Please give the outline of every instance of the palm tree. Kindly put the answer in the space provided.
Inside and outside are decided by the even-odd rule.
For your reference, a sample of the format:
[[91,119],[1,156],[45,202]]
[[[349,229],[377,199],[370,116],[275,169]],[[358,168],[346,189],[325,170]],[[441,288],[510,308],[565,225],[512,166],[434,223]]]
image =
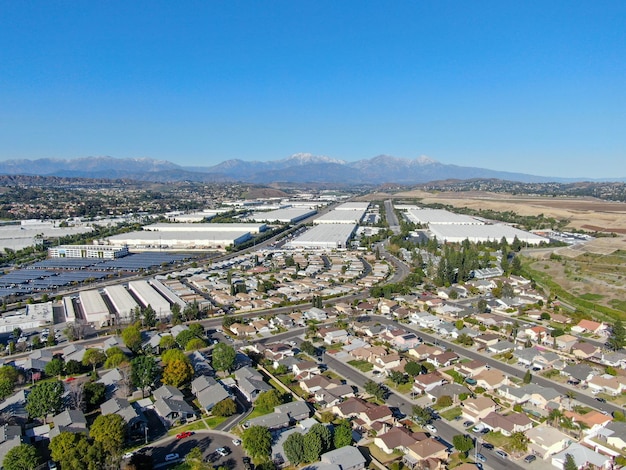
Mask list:
[[564,429],[570,430],[570,431],[576,428],[576,425],[571,417],[565,417],[561,418],[561,427]]
[[576,423],[579,433],[578,438],[578,440],[581,440],[583,435],[583,431],[586,429],[589,429],[589,426],[585,423],[581,421],[577,422]]
[[568,397],[569,404],[568,402],[570,411],[572,410],[572,399],[573,401],[576,397],[576,393],[574,391],[570,390],[568,390],[566,394],[567,399]]
[[549,414],[548,417],[548,421],[552,423],[552,426],[557,427],[559,426],[559,421],[560,423],[561,418],[563,418],[563,414],[560,409],[552,409]]
[[522,452],[526,452],[528,448],[529,439],[525,435],[523,432],[516,432],[511,435],[511,439],[510,444],[512,449]]

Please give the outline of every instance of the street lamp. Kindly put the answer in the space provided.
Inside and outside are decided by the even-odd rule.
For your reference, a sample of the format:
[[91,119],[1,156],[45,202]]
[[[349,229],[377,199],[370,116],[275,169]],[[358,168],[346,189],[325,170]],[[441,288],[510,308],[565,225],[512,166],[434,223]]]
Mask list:
[[145,433],[145,444],[149,443],[148,442],[148,431],[149,429],[147,425],[144,427]]

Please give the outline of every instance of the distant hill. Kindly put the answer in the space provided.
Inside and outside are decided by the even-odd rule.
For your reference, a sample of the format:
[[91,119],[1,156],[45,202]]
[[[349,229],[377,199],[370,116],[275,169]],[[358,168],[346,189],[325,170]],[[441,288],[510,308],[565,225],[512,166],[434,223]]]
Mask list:
[[170,181],[231,182],[238,181],[262,184],[277,182],[355,184],[377,185],[386,183],[415,184],[454,179],[460,180],[477,179],[496,179],[527,183],[560,182],[573,182],[581,179],[536,176],[528,174],[498,171],[473,167],[444,164],[426,157],[410,159],[382,155],[352,162],[301,153],[283,159],[263,162],[259,161],[228,160],[210,167],[184,167],[168,161],[145,158],[118,159],[111,157],[89,157],[65,160],[60,159],[14,160],[0,162],[0,175],[30,175],[86,178],[131,179],[141,181],[166,182]]

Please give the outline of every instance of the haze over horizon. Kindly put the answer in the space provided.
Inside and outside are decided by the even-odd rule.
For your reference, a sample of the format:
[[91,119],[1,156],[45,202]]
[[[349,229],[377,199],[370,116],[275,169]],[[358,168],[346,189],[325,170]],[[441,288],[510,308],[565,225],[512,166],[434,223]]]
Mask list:
[[211,166],[229,159],[268,161],[306,152],[349,162],[382,154],[412,159],[425,155],[441,163],[539,175],[579,178],[626,177],[626,70],[625,3],[605,1],[507,3],[487,0],[474,5],[450,1],[398,2],[348,1],[291,2],[279,0],[267,4],[248,1],[216,2],[113,1],[104,3],[36,2],[2,2],[0,98],[0,159],[74,158],[105,155],[121,158],[148,157],[187,166]]

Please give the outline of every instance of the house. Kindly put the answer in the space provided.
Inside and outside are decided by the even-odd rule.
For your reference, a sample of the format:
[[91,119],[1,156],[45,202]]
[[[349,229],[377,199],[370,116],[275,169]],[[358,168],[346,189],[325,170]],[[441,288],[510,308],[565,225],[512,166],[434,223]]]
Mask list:
[[594,356],[600,351],[599,347],[593,344],[584,342],[578,342],[573,345],[571,349],[571,353],[578,359],[588,359]]
[[501,336],[496,334],[486,333],[487,334],[482,334],[474,338],[475,343],[477,344],[479,348],[485,348],[496,345],[501,338]]
[[599,431],[608,425],[614,419],[610,416],[599,412],[595,410],[585,414],[580,414],[576,412],[567,410],[562,414],[566,417],[571,419],[573,423],[582,423],[583,433],[588,436],[593,436],[597,435]]
[[321,370],[317,364],[311,361],[300,361],[292,365],[292,371],[297,381],[298,380],[309,379],[315,375],[321,374]]
[[466,399],[462,404],[462,415],[464,419],[476,422],[484,418],[493,412],[495,412],[498,406],[491,398],[480,396],[479,397]]
[[317,375],[307,380],[299,381],[300,387],[307,393],[311,394],[315,393],[320,390],[326,389],[341,385],[340,381],[336,379],[330,379],[323,375]]
[[456,403],[459,396],[465,394],[469,395],[471,393],[469,389],[462,385],[455,383],[447,383],[443,385],[438,387],[432,388],[425,393],[435,400],[445,396],[452,398],[453,402]]
[[586,469],[590,468],[607,470],[613,468],[613,460],[611,456],[604,455],[578,443],[572,443],[567,449],[552,456],[551,462],[554,467],[563,468],[568,454],[571,455],[579,469]]
[[429,438],[417,442],[414,444],[408,447],[408,455],[419,461],[426,461],[430,459],[446,461],[448,457],[448,448],[443,444],[433,438]]
[[259,394],[265,391],[272,390],[273,388],[263,380],[263,376],[255,369],[251,367],[242,367],[234,372],[236,382],[238,388],[244,396],[250,403],[254,403]]
[[342,402],[344,399],[355,396],[354,390],[351,385],[344,384],[346,385],[331,386],[327,388],[317,390],[314,394],[314,398],[317,404],[323,407],[331,407]]
[[[344,329],[332,329],[329,331],[325,331],[322,335],[323,340],[326,344],[330,345],[334,343],[343,343],[347,342],[349,336],[348,332]],[[320,334],[322,331],[320,329]]]
[[328,319],[328,315],[326,311],[322,309],[316,307],[312,307],[304,312],[303,311],[303,316],[305,319],[319,321],[325,321]]
[[10,450],[21,445],[22,443],[22,431],[21,426],[11,425],[5,424],[0,426],[0,462],[4,462],[5,457]]
[[459,359],[459,356],[455,353],[451,351],[446,351],[441,354],[431,355],[426,358],[426,362],[433,364],[436,368],[441,369],[439,368],[447,367],[451,365]]
[[397,349],[402,351],[410,349],[415,347],[423,342],[416,334],[412,333],[406,333],[401,335],[395,336],[392,341],[392,343]]
[[445,350],[439,347],[427,345],[428,344],[422,344],[410,350],[409,349],[408,354],[418,360],[423,360],[427,357],[432,355],[441,354],[445,352]]
[[572,335],[566,334],[562,335],[554,338],[554,344],[557,349],[568,352],[571,351],[572,347],[578,342],[578,338]]
[[332,412],[336,415],[342,418],[352,418],[356,417],[361,413],[365,411],[371,407],[378,406],[368,402],[360,398],[356,397],[352,397],[332,407]]
[[175,422],[182,422],[195,419],[196,415],[194,409],[185,400],[174,397],[163,397],[163,396],[156,399],[153,406],[155,411],[159,416],[164,424],[168,427],[172,426]]
[[526,328],[523,332],[526,338],[531,340],[533,342],[538,343],[542,343],[549,335],[547,328],[538,325],[528,328]]
[[508,383],[508,377],[500,371],[496,369],[492,369],[488,370],[485,370],[473,377],[477,381],[476,386],[484,388],[486,390],[491,391],[497,389],[502,386]]
[[364,422],[367,427],[372,427],[375,422],[385,422],[392,426],[393,422],[393,414],[390,408],[384,405],[371,407],[359,413],[358,418]]
[[100,408],[102,415],[115,414],[122,416],[122,417],[128,425],[131,431],[143,432],[147,422],[146,418],[143,415],[143,413],[125,399],[115,397],[103,403]]
[[610,421],[604,428],[599,430],[597,436],[598,439],[603,442],[618,449],[622,449],[626,448],[626,422]]
[[465,377],[473,377],[488,369],[487,368],[487,364],[485,362],[478,360],[474,360],[469,362],[461,363],[456,364],[454,368],[458,373]]
[[590,366],[586,364],[570,364],[564,368],[560,372],[560,374],[569,378],[569,380],[575,382],[575,383],[586,382],[592,378],[594,374],[594,369]]
[[349,470],[359,470],[365,468],[366,460],[357,447],[351,446],[345,446],[325,453],[320,456],[320,461],[327,466],[328,469]]
[[271,430],[275,430],[287,427],[296,422],[309,418],[311,410],[306,402],[300,400],[276,406],[273,413],[272,413],[248,420],[244,425],[245,428],[257,425],[264,426]]
[[380,449],[387,454],[392,454],[397,449],[403,453],[407,453],[409,447],[419,441],[427,438],[425,433],[414,433],[406,428],[395,426],[385,433],[377,435],[373,443]]
[[222,382],[208,376],[200,376],[192,381],[191,386],[192,391],[196,396],[201,406],[208,414],[216,404],[225,399],[231,397],[231,393]]
[[401,363],[402,359],[400,355],[396,354],[388,354],[388,355],[376,358],[374,362],[374,370],[377,370],[381,372],[387,373],[394,369],[399,367]]
[[238,336],[254,336],[257,332],[253,326],[239,323],[232,323],[229,328],[232,333]]
[[414,383],[412,389],[414,392],[420,394],[429,392],[435,388],[443,386],[447,381],[440,374],[436,372],[431,373],[418,375],[414,377]]
[[526,436],[529,440],[529,450],[544,459],[545,459],[564,450],[571,442],[571,438],[562,432],[544,423],[536,427],[526,431]]
[[421,311],[410,314],[409,319],[410,323],[415,324],[422,328],[430,328],[434,329],[441,323],[441,319],[437,316],[429,313],[425,311]]
[[626,388],[626,379],[622,376],[612,376],[608,374],[601,375],[596,375],[587,381],[589,388],[593,393],[606,393],[613,396],[616,396],[622,393]]
[[358,360],[363,360],[371,363],[375,363],[377,358],[387,355],[387,350],[382,346],[366,346],[354,349],[349,352],[350,356]]
[[523,413],[518,413],[514,412],[507,415],[501,415],[494,411],[482,419],[481,422],[487,428],[495,432],[500,432],[506,436],[510,436],[514,433],[519,432],[526,432],[532,428],[533,422]]
[[82,433],[87,435],[88,433],[87,421],[83,412],[79,410],[72,410],[66,409],[66,410],[58,414],[53,417],[54,426],[49,430],[48,437],[51,439],[63,432]]
[[603,323],[596,322],[591,320],[583,319],[576,325],[571,328],[571,332],[572,331],[579,334],[585,333],[589,333],[597,335],[605,334],[607,331],[607,326]]
[[279,361],[286,357],[293,357],[295,354],[290,344],[280,343],[271,343],[266,345],[263,351],[263,355],[268,359],[274,361]]
[[507,340],[504,340],[492,345],[486,347],[486,350],[491,353],[497,354],[501,354],[510,351],[512,351],[519,348],[517,345]]

